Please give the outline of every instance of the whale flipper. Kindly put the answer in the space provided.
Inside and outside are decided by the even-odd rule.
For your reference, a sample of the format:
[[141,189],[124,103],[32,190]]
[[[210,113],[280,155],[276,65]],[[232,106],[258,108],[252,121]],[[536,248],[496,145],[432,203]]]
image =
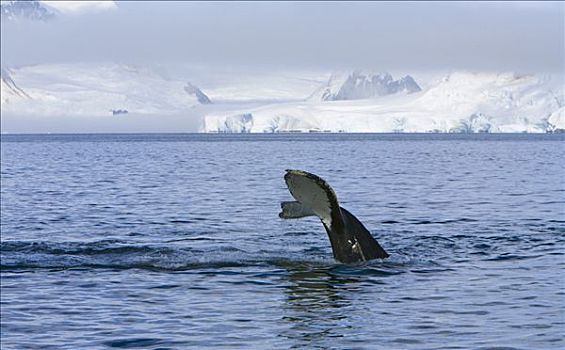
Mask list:
[[[310,211],[321,219],[330,240],[334,256],[338,261],[346,263],[365,261],[377,258],[383,259],[389,256],[358,219],[348,211],[340,207],[335,192],[324,180],[316,175],[301,170],[288,170],[284,178],[291,195],[302,205],[301,212],[306,214]],[[284,202],[280,204],[283,210],[279,216],[284,217],[285,206],[292,207]],[[303,217],[307,215],[291,217]]]

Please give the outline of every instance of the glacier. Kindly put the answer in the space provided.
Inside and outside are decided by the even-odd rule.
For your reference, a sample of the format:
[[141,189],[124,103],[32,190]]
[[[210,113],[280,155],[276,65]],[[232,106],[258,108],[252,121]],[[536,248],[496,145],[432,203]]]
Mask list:
[[[301,102],[273,104],[250,109],[207,114],[204,118],[201,131],[206,132],[390,132],[553,132],[565,130],[563,117],[564,93],[562,82],[547,75],[524,75],[512,73],[489,73],[453,72],[429,84],[428,88],[403,94],[388,92],[372,98],[358,99],[358,94],[349,99],[310,98]],[[349,78],[330,91],[340,91],[347,83]],[[393,81],[385,76],[384,81]]]
[[[112,63],[70,63],[66,64],[41,64],[17,67],[3,67],[1,73],[1,110],[2,132],[26,132],[26,115],[37,127],[32,130],[41,132],[45,125],[55,125],[49,132],[66,131],[61,125],[82,123],[80,132],[89,132],[88,123],[103,122],[103,127],[92,130],[112,130],[112,126],[120,125],[120,131],[137,130],[143,121],[147,127],[142,131],[151,131],[154,126],[160,131],[231,133],[325,132],[565,132],[565,122],[563,77],[554,75],[456,71],[452,72],[396,74],[402,78],[395,79],[391,73],[354,70],[342,72],[241,69],[188,65],[170,66]],[[191,127],[185,128],[189,118]]]

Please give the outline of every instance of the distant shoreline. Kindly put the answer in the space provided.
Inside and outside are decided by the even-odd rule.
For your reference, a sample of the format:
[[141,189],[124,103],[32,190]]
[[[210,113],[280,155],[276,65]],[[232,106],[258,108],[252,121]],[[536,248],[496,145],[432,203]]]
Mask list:
[[458,133],[249,133],[245,134],[191,133],[1,133],[0,142],[243,142],[247,141],[260,142],[305,142],[328,141],[336,142],[357,141],[411,142],[418,141],[523,141],[527,142],[536,141],[565,141],[565,133],[476,133],[472,134]]

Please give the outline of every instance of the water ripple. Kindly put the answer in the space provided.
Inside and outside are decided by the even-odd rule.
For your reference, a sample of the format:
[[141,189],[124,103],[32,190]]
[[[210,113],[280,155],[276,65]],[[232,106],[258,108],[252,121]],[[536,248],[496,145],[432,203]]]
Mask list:
[[[2,135],[0,276],[2,350],[114,348],[159,349],[334,349],[565,349],[563,334],[565,214],[563,203],[563,135],[173,135]],[[358,264],[339,264],[334,260],[326,233],[318,219],[284,220],[278,219],[279,203],[290,198],[281,175],[286,168],[306,169],[323,176],[333,185],[343,205],[357,215],[391,255],[389,259]]]

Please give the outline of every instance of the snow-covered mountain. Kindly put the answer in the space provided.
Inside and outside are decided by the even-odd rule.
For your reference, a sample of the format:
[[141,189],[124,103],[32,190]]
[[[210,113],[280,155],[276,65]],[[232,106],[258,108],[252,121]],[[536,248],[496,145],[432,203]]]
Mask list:
[[184,88],[185,91],[190,95],[195,96],[198,102],[202,104],[211,104],[212,102],[208,96],[202,92],[202,90],[197,87],[189,82],[188,82]]
[[47,21],[56,17],[55,12],[51,10],[48,6],[44,6],[40,1],[32,0],[28,1],[0,1],[0,11],[2,20],[18,20],[22,19],[36,21]]
[[[549,132],[565,130],[565,103],[563,81],[558,76],[459,72],[422,79],[423,90],[410,76],[395,81],[390,74],[371,75],[360,73],[348,74],[338,82],[335,74],[328,80],[329,74],[320,72],[265,71],[255,70],[247,73],[237,70],[207,69],[188,66],[175,69],[159,66],[145,67],[140,65],[83,63],[79,64],[46,64],[5,69],[1,73],[1,106],[4,131],[11,131],[10,126],[17,120],[19,132],[25,132],[22,116],[39,119],[45,123],[61,120],[80,120],[84,115],[91,122],[98,120],[122,120],[137,124],[136,116],[143,116],[145,121],[163,116],[190,117],[202,132],[495,132]],[[330,95],[307,98],[320,92],[319,86],[329,87]]]
[[93,1],[89,0],[77,1],[47,1],[29,0],[7,1],[2,0],[0,3],[0,12],[2,20],[9,21],[29,20],[30,21],[47,21],[68,15],[79,15],[87,13],[94,13],[104,11],[117,9],[117,5],[115,1]]
[[320,101],[311,99],[304,102],[273,104],[252,109],[243,109],[205,115],[202,130],[208,132],[414,132],[549,132],[560,129],[565,131],[564,108],[564,92],[562,82],[547,76],[459,72],[450,74],[431,84],[426,90],[407,94],[390,94],[376,98],[357,100]]
[[412,93],[421,91],[420,87],[412,77],[408,75],[398,80],[394,80],[391,74],[385,72],[376,74],[359,71],[354,71],[350,73],[334,73],[326,84],[313,93],[310,99],[320,101],[328,101],[351,100],[364,99],[394,94],[401,93]]
[[176,113],[203,103],[210,103],[209,99],[198,87],[180,80],[169,79],[146,67],[120,64],[52,64],[20,67],[2,70],[1,108],[3,113],[49,116],[77,116],[86,115],[91,116],[112,115],[112,111],[119,110],[137,114],[159,114]]
[[12,78],[9,69],[1,69],[0,78],[1,105],[5,104],[23,100],[30,99],[30,96],[17,85]]
[[327,81],[329,74],[324,71],[269,69],[258,67],[252,67],[184,64],[169,65],[164,70],[168,76],[182,77],[194,83],[205,90],[206,94],[214,104],[243,104],[256,103],[263,104],[296,101],[304,101],[316,89]]

